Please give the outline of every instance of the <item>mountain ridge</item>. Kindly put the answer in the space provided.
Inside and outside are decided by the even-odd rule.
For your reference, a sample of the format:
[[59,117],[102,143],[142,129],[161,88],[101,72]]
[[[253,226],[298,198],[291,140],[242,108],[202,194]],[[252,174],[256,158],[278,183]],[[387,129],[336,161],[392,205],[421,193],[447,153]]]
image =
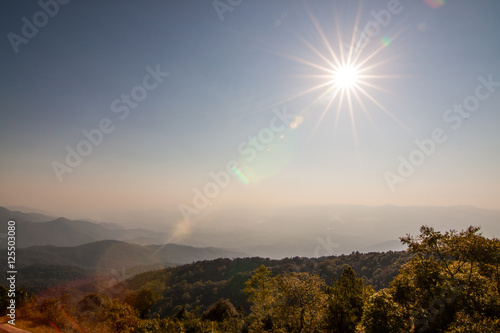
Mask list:
[[[184,245],[172,244],[143,246],[116,240],[103,240],[71,247],[67,247],[51,245],[42,245],[17,249],[16,258],[17,267],[22,268],[36,264],[70,266],[97,272],[108,272],[114,269],[120,270],[143,265],[147,266],[161,263],[171,266],[205,260],[211,260],[219,258],[232,258],[248,256],[248,254],[219,248],[200,248]],[[1,260],[6,260],[6,253],[0,253]]]
[[[6,223],[10,220],[16,221],[16,247],[21,248],[43,245],[70,246],[75,246],[102,240],[113,239],[115,240],[128,241],[138,238],[146,238],[159,244],[163,242],[167,238],[167,234],[139,228],[127,229],[111,223],[97,223],[81,220],[73,220],[63,217],[55,218],[35,213],[25,213],[17,211],[12,211],[4,207],[0,207],[0,221],[3,221],[6,229]],[[5,247],[6,242],[0,242],[0,246]]]

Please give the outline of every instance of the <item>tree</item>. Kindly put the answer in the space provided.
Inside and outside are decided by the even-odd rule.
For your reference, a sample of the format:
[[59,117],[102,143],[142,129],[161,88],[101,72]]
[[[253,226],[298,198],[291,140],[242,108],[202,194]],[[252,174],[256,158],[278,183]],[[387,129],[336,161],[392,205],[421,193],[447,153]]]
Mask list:
[[42,316],[44,324],[50,324],[53,328],[54,326],[61,330],[70,329],[74,327],[72,321],[68,312],[72,312],[70,302],[71,298],[69,294],[64,294],[58,298],[49,298],[42,301],[39,307],[39,311]]
[[146,318],[149,312],[149,309],[155,304],[159,297],[158,295],[154,294],[151,289],[141,289],[140,291],[131,293],[126,297],[125,302],[133,307],[138,311],[141,318]]
[[92,293],[85,296],[79,303],[80,314],[79,317],[80,321],[90,325],[94,328],[98,326],[101,330],[103,325],[109,328],[114,332],[132,332],[139,322],[137,310],[125,303],[110,298],[103,294]]
[[484,333],[496,333],[500,332],[500,319],[481,318],[476,316],[475,318],[462,312],[457,314],[457,318],[446,333],[475,333],[479,332]]
[[253,330],[257,332],[274,331],[272,332],[287,331],[285,332],[319,331],[324,322],[325,314],[325,305],[327,297],[324,291],[326,286],[323,280],[317,276],[306,273],[293,273],[272,277],[270,271],[264,266],[257,269],[250,280],[246,282],[246,287],[245,292],[250,295],[249,299],[252,304],[252,312],[256,319],[252,326]]
[[[0,316],[4,316],[7,312],[7,308],[10,304],[11,297],[9,297],[9,290],[5,285],[0,285]],[[27,290],[21,288],[17,288],[15,292],[15,302],[16,308],[20,308],[28,302],[35,295],[31,295]]]
[[202,320],[207,320],[221,322],[227,319],[231,318],[238,317],[238,313],[231,302],[229,300],[221,298],[206,311],[202,316]]
[[329,332],[336,333],[345,333],[354,332],[357,325],[361,320],[363,312],[363,307],[368,298],[373,292],[371,288],[366,286],[361,278],[357,278],[356,274],[350,266],[346,267],[338,279],[333,278],[333,286],[326,289],[329,296],[327,318],[327,328]]
[[408,332],[407,327],[405,327],[405,323],[399,307],[393,300],[391,295],[387,289],[384,289],[372,295],[364,307],[364,311],[362,321],[366,333],[397,333]]
[[465,318],[469,322],[475,321],[479,324],[484,320],[493,322],[500,318],[500,244],[497,238],[490,239],[486,238],[479,233],[479,228],[472,226],[460,232],[452,230],[444,233],[439,232],[430,227],[424,226],[420,230],[421,234],[415,238],[409,235],[400,239],[403,243],[408,245],[409,251],[416,256],[408,263],[403,266],[399,274],[391,284],[390,290],[394,300],[402,310],[403,318],[412,323],[414,332],[443,332],[457,324],[458,314],[463,313],[461,318]]

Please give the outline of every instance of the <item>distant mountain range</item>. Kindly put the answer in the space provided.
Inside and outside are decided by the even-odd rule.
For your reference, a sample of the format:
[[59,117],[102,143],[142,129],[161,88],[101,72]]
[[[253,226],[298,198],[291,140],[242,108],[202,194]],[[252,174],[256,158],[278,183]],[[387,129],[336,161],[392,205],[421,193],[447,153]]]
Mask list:
[[[212,247],[199,248],[185,245],[169,244],[144,246],[117,240],[122,239],[141,242],[162,244],[164,236],[157,232],[143,229],[127,229],[111,223],[97,223],[53,217],[37,213],[25,213],[0,207],[0,220],[2,224],[0,243],[0,262],[7,262],[6,240],[7,222],[13,219],[16,223],[16,268],[19,278],[18,284],[37,293],[54,287],[87,289],[92,290],[98,282],[108,276],[114,281],[143,272],[204,260],[211,260],[219,258],[232,258],[248,256],[244,253]],[[6,281],[6,270],[0,272],[0,280]]]
[[[463,229],[471,225],[480,226],[487,237],[500,236],[500,212],[469,207],[403,207],[389,206],[377,207],[355,206],[319,206],[315,207],[296,207],[283,209],[247,210],[241,209],[214,211],[202,220],[193,222],[191,233],[183,239],[172,239],[170,234],[156,230],[149,230],[135,227],[127,228],[120,224],[58,218],[39,212],[12,210],[0,207],[0,248],[5,249],[6,245],[7,220],[16,220],[16,267],[20,277],[19,282],[34,291],[48,290],[52,288],[94,290],[99,283],[106,284],[144,272],[152,274],[159,269],[206,260],[260,256],[265,258],[322,257],[361,251],[365,253],[404,249],[398,238],[408,233],[417,235],[420,225],[434,226],[437,230]],[[162,222],[161,230],[175,225],[174,214],[170,211],[163,219],[156,210],[155,219]],[[0,250],[0,262],[6,262],[7,251]],[[141,221],[151,222],[145,213]],[[4,282],[6,271],[2,271],[0,277]],[[150,223],[147,227],[155,227]]]
[[[397,251],[405,249],[398,239],[408,233],[418,234],[420,226],[427,225],[443,231],[453,229],[460,230],[472,225],[482,227],[482,231],[487,237],[500,236],[500,211],[489,210],[466,206],[438,207],[412,206],[408,207],[390,206],[375,207],[347,205],[326,205],[318,206],[248,209],[214,210],[199,220],[192,221],[190,234],[185,237],[177,239],[164,230],[174,230],[179,217],[173,210],[167,211],[121,212],[114,217],[110,216],[107,223],[52,217],[39,212],[30,213],[28,207],[16,206],[22,211],[14,211],[0,207],[0,221],[7,221],[13,218],[17,223],[17,235],[18,247],[49,245],[68,247],[106,240],[116,240],[142,245],[163,244],[167,239],[171,243],[196,247],[213,247],[229,249],[255,256],[278,258],[299,256],[308,257],[348,254],[354,251],[366,252],[379,251]],[[0,248],[6,246],[0,237]],[[173,260],[173,262],[186,262],[183,260]]]
[[[16,239],[17,247],[21,248],[42,245],[69,246],[75,246],[103,240],[118,240],[144,244],[162,244],[167,238],[166,234],[140,228],[130,229],[126,229],[118,225],[111,223],[96,223],[87,221],[75,220],[70,220],[62,217],[56,218],[37,213],[25,213],[18,211],[12,211],[0,206],[0,220],[5,226],[8,221],[13,219],[16,223]],[[0,248],[4,248],[7,244],[1,241]],[[0,231],[6,233],[6,227]]]
[[[172,244],[143,246],[114,240],[105,240],[72,247],[63,247],[48,245],[17,249],[16,256],[16,262],[17,268],[23,268],[32,265],[51,265],[72,266],[91,271],[107,273],[111,270],[118,270],[127,269],[139,266],[151,266],[160,263],[164,266],[172,266],[204,260],[210,260],[220,258],[234,258],[247,256],[245,253],[216,248],[198,248],[189,246]],[[1,251],[0,260],[6,261],[6,251]]]
[[[489,210],[466,206],[440,207],[412,206],[407,207],[393,206],[381,206],[377,207],[346,205],[311,206],[256,209],[238,209],[213,211],[202,220],[193,222],[191,237],[175,242],[187,245],[204,246],[215,246],[239,249],[257,256],[276,258],[299,256],[310,257],[346,254],[356,251],[365,253],[375,251],[397,251],[406,249],[398,239],[407,234],[417,235],[422,225],[433,226],[436,230],[445,231],[452,229],[461,230],[471,225],[479,226],[486,237],[500,237],[500,211]],[[147,220],[147,213],[142,214]]]
[[[211,260],[219,258],[232,258],[249,256],[246,253],[214,247],[197,247],[165,243],[167,235],[154,231],[136,228],[131,230],[112,223],[100,223],[62,218],[56,218],[38,213],[15,212],[0,206],[0,248],[6,249],[7,222],[13,219],[16,223],[16,268],[23,277],[20,281],[34,290],[40,290],[64,282],[81,279],[86,283],[98,276],[109,275],[115,272],[126,273],[127,277],[141,272],[205,260]],[[0,253],[0,262],[7,262],[7,251],[3,250]],[[5,277],[5,271],[0,273],[0,278]]]
[[[21,211],[17,209],[8,209],[0,206],[0,218],[4,221],[13,220],[17,222],[47,222],[51,220],[55,219],[55,217],[36,212]],[[16,206],[16,208],[21,208],[20,206]]]

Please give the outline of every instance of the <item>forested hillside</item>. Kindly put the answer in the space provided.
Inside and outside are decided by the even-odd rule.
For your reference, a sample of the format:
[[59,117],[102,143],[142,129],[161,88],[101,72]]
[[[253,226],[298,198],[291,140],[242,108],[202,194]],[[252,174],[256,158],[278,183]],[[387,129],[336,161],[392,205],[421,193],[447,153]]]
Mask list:
[[[38,332],[51,332],[54,327],[60,332],[88,331],[113,332],[269,332],[438,333],[456,333],[471,332],[491,333],[500,331],[500,240],[483,237],[477,228],[471,227],[460,232],[452,231],[441,233],[429,227],[422,227],[417,237],[408,235],[400,239],[409,249],[404,252],[372,253],[313,259],[297,258],[274,260],[260,258],[222,259],[206,261],[139,274],[129,279],[74,299],[68,293],[56,298],[38,299],[18,290],[18,316],[25,327],[37,327]],[[1,288],[1,303],[5,306],[7,288]]]
[[142,273],[126,281],[127,286],[132,290],[137,290],[143,288],[149,288],[155,293],[163,295],[162,299],[155,304],[151,311],[162,316],[171,315],[185,305],[189,308],[199,306],[204,309],[221,298],[230,299],[236,307],[241,306],[248,312],[249,304],[243,291],[245,282],[251,278],[253,271],[263,265],[269,268],[273,275],[281,275],[289,273],[302,273],[315,274],[328,284],[332,284],[332,277],[339,276],[345,267],[352,267],[365,282],[371,285],[377,290],[384,287],[388,287],[389,283],[397,273],[402,264],[408,261],[411,256],[406,252],[388,252],[386,253],[371,253],[365,254],[355,253],[348,255],[319,258],[290,258],[279,260],[274,260],[261,258],[219,259],[194,263],[153,272]]

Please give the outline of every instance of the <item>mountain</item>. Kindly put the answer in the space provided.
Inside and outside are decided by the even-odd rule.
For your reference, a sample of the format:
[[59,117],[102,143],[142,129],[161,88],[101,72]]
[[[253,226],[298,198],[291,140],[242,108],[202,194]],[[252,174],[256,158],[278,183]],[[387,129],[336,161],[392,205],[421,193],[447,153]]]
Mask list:
[[162,296],[152,308],[153,317],[157,314],[164,316],[172,315],[188,304],[192,306],[200,306],[202,310],[214,303],[221,298],[229,299],[235,307],[241,306],[247,311],[249,310],[248,297],[243,291],[245,284],[251,277],[254,270],[263,265],[269,268],[273,275],[294,272],[304,272],[316,274],[328,284],[332,284],[333,278],[338,278],[345,267],[351,266],[366,283],[371,285],[377,290],[388,287],[389,283],[397,275],[402,264],[410,260],[411,256],[407,251],[399,252],[373,253],[353,253],[349,255],[333,256],[318,258],[288,258],[277,260],[255,257],[251,258],[225,259],[208,260],[139,274],[126,280],[123,284],[130,290],[135,291],[145,288],[149,288],[155,293]]
[[[189,263],[201,260],[207,260],[219,258],[232,258],[245,256],[246,254],[218,248],[199,248],[173,244],[144,246],[113,240],[105,240],[72,247],[62,247],[50,245],[29,247],[17,249],[16,257],[17,269],[33,265],[48,265],[71,266],[96,272],[108,272],[112,270],[119,270],[142,266],[146,267],[160,263],[167,266]],[[0,255],[1,260],[6,261],[4,250]]]
[[[183,245],[169,244],[162,246],[145,246],[112,240],[105,240],[72,247],[60,247],[49,245],[17,249],[16,256],[16,267],[18,279],[18,286],[37,293],[51,289],[70,290],[90,292],[100,284],[107,287],[125,278],[129,278],[137,274],[204,260],[211,260],[219,258],[233,258],[246,256],[245,254],[223,249],[213,248],[197,248]],[[7,262],[7,251],[0,251],[0,261]],[[1,281],[6,281],[7,275],[6,271],[1,271],[0,276]]]
[[377,207],[346,205],[328,205],[326,206],[311,206],[258,209],[237,209],[213,211],[202,220],[193,222],[192,234],[181,243],[186,245],[207,246],[216,246],[230,248],[236,248],[254,255],[275,258],[280,258],[297,256],[312,257],[351,253],[355,251],[369,252],[376,251],[397,251],[402,249],[398,238],[408,233],[415,235],[419,233],[419,228],[423,225],[431,226],[438,230],[462,230],[471,225],[480,227],[486,237],[500,237],[500,211],[489,210],[466,206],[440,207],[412,206],[408,207],[392,206],[383,206]]
[[[72,266],[50,265],[45,265],[35,264],[17,269],[16,281],[16,285],[20,288],[28,290],[31,292],[38,293],[51,288],[55,288],[70,284],[74,285],[76,281],[84,281],[84,284],[87,284],[94,279],[94,275],[90,271],[80,268]],[[8,275],[6,272],[0,272],[0,279],[5,281]]]
[[[34,246],[48,245],[63,246],[74,246],[102,240],[112,240],[133,241],[135,239],[143,240],[148,239],[151,244],[159,244],[163,243],[167,236],[166,234],[140,228],[130,229],[126,229],[118,225],[111,223],[97,223],[79,220],[71,220],[64,218],[54,218],[35,213],[24,213],[17,211],[12,211],[0,206],[0,221],[3,221],[5,230],[7,221],[12,220],[16,221],[16,246],[20,248]],[[5,247],[7,243],[0,240],[0,246]]]
[[[488,237],[500,237],[500,211],[482,209],[468,206],[438,207],[412,206],[408,207],[392,206],[375,207],[346,205],[325,205],[254,209],[239,209],[213,210],[203,218],[192,222],[189,236],[182,239],[172,239],[173,243],[197,247],[207,247],[230,248],[256,256],[279,258],[299,256],[306,257],[316,257],[350,253],[354,251],[370,252],[375,251],[397,251],[402,249],[399,238],[407,233],[418,234],[420,226],[429,225],[439,230],[464,229],[471,225],[482,227],[481,231]],[[112,223],[100,223],[82,220],[54,219],[47,221],[34,220],[32,215],[0,208],[0,217],[6,222],[13,215],[18,223],[18,246],[25,247],[41,245],[73,246],[108,239],[119,240],[141,245],[160,244],[171,238],[164,230],[174,230],[179,218],[172,209],[163,213],[159,211],[143,212],[120,212],[115,218],[109,217],[110,221],[119,221],[120,225]],[[142,228],[146,225],[153,230],[137,228],[139,220]],[[122,227],[135,225],[135,229]],[[0,246],[5,244],[0,237]]]
[[111,229],[105,226],[86,221],[70,220],[63,218],[59,218],[52,221],[40,223],[19,223],[16,228],[18,231],[18,247],[25,247],[41,245],[74,246],[97,241],[110,239],[117,240],[125,240],[141,237],[151,237],[158,243],[162,242],[162,237],[157,233],[148,230],[140,229]]
[[0,221],[6,221],[13,220],[17,222],[46,222],[54,219],[54,217],[39,213],[33,212],[28,212],[17,210],[11,210],[0,206]]
[[8,206],[4,207],[12,211],[18,211],[24,213],[33,213],[48,216],[54,218],[54,217],[56,214],[51,213],[47,211],[31,207],[22,205],[18,205],[20,206]]
[[[20,251],[17,286],[47,297],[53,297],[67,291],[77,299],[86,294],[97,291],[118,298],[124,290],[133,291],[148,288],[163,296],[155,306],[154,312],[170,315],[187,303],[205,308],[221,298],[228,298],[236,306],[241,305],[248,311],[247,295],[243,293],[244,283],[251,278],[254,270],[263,265],[269,268],[274,275],[295,272],[305,272],[319,275],[330,286],[333,278],[337,278],[345,267],[351,266],[362,279],[377,290],[385,288],[398,272],[401,265],[411,259],[412,255],[405,251],[378,253],[353,253],[349,255],[333,256],[318,258],[288,258],[277,260],[267,258],[251,257],[230,259],[226,258],[198,261],[188,264],[167,267],[159,265],[129,267],[129,265],[154,262],[153,258],[156,247],[143,247],[116,241],[106,241],[70,248],[64,248],[49,246],[28,248]],[[210,250],[176,246],[164,246],[156,259],[164,259],[178,251],[200,255],[206,258],[219,256],[215,249]],[[1,280],[6,281],[7,274],[4,270],[0,275]],[[42,259],[42,263],[33,263]],[[229,256],[232,252],[224,252]]]

